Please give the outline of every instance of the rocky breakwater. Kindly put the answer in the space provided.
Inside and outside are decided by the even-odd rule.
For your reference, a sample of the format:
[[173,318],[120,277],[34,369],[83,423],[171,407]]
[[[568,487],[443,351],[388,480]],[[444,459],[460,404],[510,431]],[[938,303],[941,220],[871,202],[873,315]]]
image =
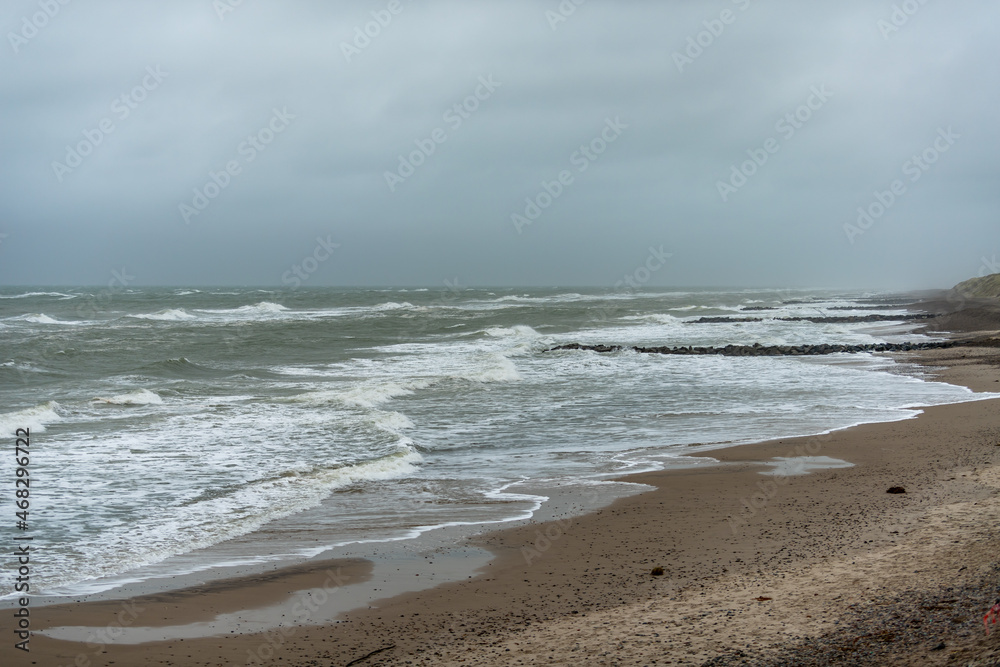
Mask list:
[[933,341],[914,343],[886,343],[851,345],[843,344],[790,345],[786,346],[763,346],[758,343],[751,346],[745,345],[728,345],[724,347],[696,347],[692,346],[670,347],[651,347],[604,345],[587,345],[576,343],[562,345],[551,348],[545,352],[572,350],[583,350],[604,353],[618,352],[627,350],[647,354],[693,355],[716,355],[742,357],[781,356],[815,356],[842,353],[868,353],[905,352],[922,350],[950,348],[962,344],[958,341]]
[[804,317],[774,318],[766,321],[764,318],[752,317],[741,318],[737,317],[705,317],[695,320],[685,320],[684,324],[727,323],[741,323],[770,321],[793,322],[807,322],[819,324],[830,324],[845,323],[849,324],[900,321],[910,321],[927,320],[937,318],[937,314],[922,314],[888,315],[871,314],[862,316],[828,316]]

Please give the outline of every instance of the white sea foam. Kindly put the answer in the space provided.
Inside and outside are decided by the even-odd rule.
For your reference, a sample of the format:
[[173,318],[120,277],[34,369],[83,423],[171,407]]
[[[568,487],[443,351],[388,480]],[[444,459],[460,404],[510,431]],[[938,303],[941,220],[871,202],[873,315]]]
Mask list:
[[399,310],[416,308],[413,304],[406,302],[399,303],[395,302],[387,302],[372,307],[370,310],[378,312]]
[[333,374],[330,370],[322,368],[314,368],[298,366],[282,366],[269,368],[270,372],[282,375],[305,377],[328,377]]
[[737,312],[743,308],[741,307],[732,307],[721,305],[714,305],[710,306],[700,305],[691,305],[687,306],[670,308],[670,310],[681,312],[704,310],[713,310]]
[[256,304],[230,309],[198,309],[197,312],[214,315],[235,316],[242,318],[248,317],[252,318],[271,317],[282,315],[290,310],[281,304],[265,301]]
[[18,362],[10,360],[0,364],[0,368],[4,368],[11,369],[19,373],[42,373],[46,371],[30,363],[24,362]]
[[160,562],[172,556],[204,548],[251,533],[271,521],[275,521],[317,505],[337,489],[354,484],[400,478],[413,474],[423,458],[402,440],[398,451],[380,458],[351,465],[327,467],[305,471],[288,470],[281,474],[252,482],[231,493],[194,502],[176,510],[169,520],[149,522],[117,527],[104,531],[93,540],[78,542],[80,553],[96,556],[64,569],[61,575],[48,581],[46,588],[66,587],[80,582],[119,575],[130,570]]
[[[663,313],[665,314],[652,314],[636,316],[627,316],[620,319],[623,321],[638,321],[659,324],[681,324],[684,320],[672,315]],[[675,309],[679,311],[683,309]]]
[[46,403],[12,413],[0,414],[0,434],[12,437],[17,429],[30,429],[35,432],[45,432],[45,425],[62,420],[59,412],[61,406],[53,400]]
[[414,380],[410,381],[369,381],[347,389],[313,391],[294,397],[292,401],[316,405],[334,402],[356,407],[374,408],[396,397],[410,395],[414,390],[424,388],[432,383],[428,380]]
[[482,357],[479,363],[450,375],[449,377],[483,383],[495,383],[514,382],[521,380],[521,376],[512,360],[499,354],[493,353]]
[[[313,474],[314,478],[323,488],[327,492],[351,484],[367,481],[374,481],[394,479],[411,474],[416,471],[417,465],[423,461],[423,457],[409,445],[410,441],[404,438],[399,442],[403,446],[397,452],[372,461],[346,467],[323,470]],[[311,476],[306,474],[307,479]]]
[[341,308],[327,308],[307,311],[303,311],[302,315],[309,318],[342,317],[357,314],[359,311],[362,312],[369,310],[366,308],[339,307]]
[[492,303],[544,304],[547,303],[569,303],[584,300],[591,300],[596,297],[591,296],[587,296],[577,293],[565,293],[561,294],[543,296],[519,295],[506,295],[493,300]]
[[264,301],[256,304],[241,307],[234,310],[233,312],[253,314],[279,314],[290,310],[283,305],[271,302]]
[[[376,372],[392,373],[387,377],[369,379],[345,388],[323,389],[303,393],[293,398],[294,402],[317,405],[334,403],[363,408],[375,408],[397,397],[411,395],[415,392],[451,380],[481,383],[496,383],[515,382],[521,380],[521,376],[512,360],[500,353],[478,351],[469,355],[450,355],[446,358],[421,363],[412,367],[402,363],[386,368],[367,369],[369,373]],[[325,373],[312,370],[296,373],[294,369],[278,369],[281,373],[321,376]],[[344,373],[346,369],[338,368],[336,374]],[[437,372],[428,375],[428,368],[432,368]]]
[[130,317],[137,319],[157,321],[180,321],[196,319],[196,316],[189,313],[181,309],[165,309],[155,313],[130,315]]
[[79,324],[74,322],[66,322],[58,320],[44,314],[29,314],[12,318],[10,319],[37,324],[45,324],[68,325]]
[[18,295],[0,296],[0,299],[17,299],[46,296],[60,297],[60,300],[65,300],[77,298],[78,296],[55,292],[30,292]]
[[508,338],[512,337],[519,338],[529,338],[536,339],[542,336],[541,334],[528,325],[516,325],[511,327],[492,327],[485,330],[485,333],[489,336],[497,338]]
[[414,423],[404,414],[397,412],[388,412],[376,411],[372,416],[372,421],[376,427],[387,432],[397,434],[404,430],[414,428]]
[[95,402],[113,405],[128,406],[161,405],[163,401],[159,395],[146,389],[141,389],[130,393],[104,398],[98,397],[92,400]]
[[374,382],[350,389],[339,394],[338,399],[345,404],[361,407],[373,408],[394,398],[412,394],[414,390],[429,386],[430,381],[411,381],[409,382]]
[[540,299],[534,298],[527,295],[520,296],[514,295],[506,295],[493,300],[498,303],[511,302],[515,302],[536,301]]

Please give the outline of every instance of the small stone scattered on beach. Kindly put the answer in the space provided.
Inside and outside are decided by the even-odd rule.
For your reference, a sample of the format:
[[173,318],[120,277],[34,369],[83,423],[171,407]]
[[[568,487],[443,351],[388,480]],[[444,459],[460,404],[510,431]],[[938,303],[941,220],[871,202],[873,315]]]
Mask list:
[[893,486],[888,489],[886,493],[893,494],[905,494],[906,492],[904,487],[898,486]]

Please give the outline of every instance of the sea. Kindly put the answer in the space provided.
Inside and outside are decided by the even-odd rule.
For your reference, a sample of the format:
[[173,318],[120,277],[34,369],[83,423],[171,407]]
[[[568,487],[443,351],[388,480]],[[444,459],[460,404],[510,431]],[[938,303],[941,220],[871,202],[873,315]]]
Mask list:
[[[409,540],[441,526],[491,526],[532,516],[548,499],[544,490],[569,483],[600,485],[628,473],[710,463],[713,448],[915,417],[921,407],[972,400],[981,395],[925,377],[919,367],[887,355],[837,354],[820,357],[722,357],[548,350],[564,343],[659,346],[775,345],[927,341],[904,317],[907,298],[894,294],[797,290],[422,289],[78,288],[0,288],[0,437],[7,441],[0,450],[0,532],[33,538],[32,591],[56,597],[100,593],[127,582],[242,563],[263,563],[310,558],[342,545]],[[26,531],[17,529],[15,430],[30,429],[30,496]],[[830,324],[780,318],[883,314],[888,321]],[[761,318],[758,322],[697,322],[701,317]],[[14,577],[0,578],[0,597],[13,597]]]

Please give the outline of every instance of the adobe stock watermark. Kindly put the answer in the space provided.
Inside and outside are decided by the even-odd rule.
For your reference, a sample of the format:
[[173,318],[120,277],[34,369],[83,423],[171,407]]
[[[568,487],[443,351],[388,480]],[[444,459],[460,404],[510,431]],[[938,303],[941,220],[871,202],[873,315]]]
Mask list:
[[19,54],[20,49],[27,44],[58,15],[63,7],[69,4],[72,0],[39,0],[38,5],[41,11],[36,12],[30,16],[22,16],[19,32],[9,31],[7,36],[15,55]]
[[[979,277],[1000,273],[1000,263],[998,263],[996,253],[990,258],[982,257],[982,263],[978,273]],[[0,235],[0,240],[2,240],[2,235]]]
[[[121,271],[111,270],[112,277],[108,282],[106,288],[93,295],[77,298],[76,303],[75,316],[83,320],[96,320],[102,311],[106,311],[110,305],[115,295],[126,290],[128,285],[137,278],[127,273],[127,268],[123,266]],[[42,347],[40,355],[40,363],[44,366],[51,362],[61,359],[64,353],[59,345]],[[33,379],[21,366],[15,366],[21,384],[29,383]]]
[[767,163],[771,156],[779,152],[783,141],[787,142],[824,106],[833,95],[824,84],[817,87],[813,85],[810,89],[811,93],[804,103],[792,112],[787,113],[775,123],[774,130],[781,135],[781,140],[771,137],[764,141],[762,147],[747,149],[749,159],[738,165],[732,165],[728,182],[719,180],[716,185],[723,202],[727,202],[729,197],[739,191]]
[[226,15],[233,12],[243,4],[244,0],[213,0],[212,6],[221,22],[225,20]]
[[[427,305],[429,308],[444,307],[449,306],[462,297],[462,290],[459,283],[459,279],[457,276],[452,280],[444,278],[443,282],[446,292]],[[424,317],[423,322],[428,320]]]
[[[694,63],[725,31],[727,27],[734,24],[739,15],[729,9],[725,9],[715,18],[703,21],[705,29],[687,38],[687,44],[683,51],[674,51],[673,59],[680,73],[684,72],[685,67]],[[751,6],[751,0],[732,0],[733,4],[737,5],[740,11],[745,11]]]
[[[901,179],[896,179],[890,183],[886,191],[875,190],[873,202],[857,209],[858,216],[855,223],[845,223],[843,228],[849,242],[853,245],[857,237],[864,234],[895,205],[898,200],[908,192],[908,185]],[[903,163],[901,170],[911,183],[917,183],[923,176],[956,142],[962,136],[956,134],[950,125],[946,128],[939,128],[937,136],[932,144]]]
[[544,13],[552,32],[556,31],[560,24],[564,23],[576,12],[577,8],[586,3],[588,0],[561,0],[556,11],[548,10]]
[[371,11],[372,20],[355,27],[352,42],[342,41],[339,46],[347,62],[351,63],[352,59],[360,54],[371,45],[372,41],[381,35],[383,30],[391,24],[396,16],[402,13],[404,7],[401,0],[390,0],[384,9]]
[[245,323],[231,323],[221,330],[221,340],[226,349],[227,353],[240,355],[245,354],[246,345],[254,340],[254,328]]
[[[428,309],[444,308],[452,306],[462,295],[462,290],[459,284],[459,279],[457,276],[452,280],[448,279],[444,279],[443,284],[447,291],[427,305]],[[413,326],[400,334],[400,339],[408,342],[413,340],[415,336],[420,336],[426,333],[436,325],[434,319],[429,317],[422,317],[415,320]]]
[[[525,198],[525,207],[522,213],[511,213],[510,218],[518,234],[522,233],[524,227],[532,225],[575,181],[573,170],[564,170],[559,172],[553,181],[541,181],[541,188],[535,196]],[[571,154],[569,161],[578,173],[583,173],[607,151],[608,147],[619,139],[623,132],[629,126],[621,122],[620,117],[616,116],[614,120],[606,117],[604,126],[600,133],[590,141],[581,145]]]
[[111,270],[112,278],[107,282],[107,287],[96,294],[83,299],[76,307],[76,316],[86,320],[92,320],[97,318],[102,310],[106,310],[115,295],[126,290],[129,284],[136,280],[136,276],[127,274],[127,267],[123,266],[121,271]]
[[630,274],[626,274],[622,279],[615,283],[614,288],[620,291],[635,291],[646,285],[654,274],[666,265],[667,261],[674,254],[665,252],[662,244],[658,248],[648,247],[649,254],[644,263],[640,265]]
[[[127,268],[123,266],[121,271],[111,270],[112,277],[108,282],[106,287],[95,294],[84,297],[79,297],[76,301],[75,316],[82,320],[96,320],[100,314],[108,309],[115,295],[126,290],[127,286],[137,278],[127,273]],[[60,346],[46,346],[41,349],[40,361],[43,365],[59,360],[63,353]],[[15,366],[19,379],[22,384],[30,382],[32,378],[21,366]]]
[[551,521],[544,531],[538,529],[535,533],[535,538],[534,542],[521,548],[521,553],[526,565],[530,566],[532,562],[542,557],[552,546],[557,541],[564,535],[569,527],[573,523],[573,519],[568,518]]
[[327,577],[322,586],[316,590],[315,596],[311,591],[304,591],[298,594],[296,601],[292,604],[290,625],[281,626],[263,634],[268,640],[254,649],[247,649],[247,655],[246,666],[272,664],[271,659],[274,655],[276,649],[282,645],[299,630],[300,626],[306,625],[309,618],[325,605],[336,588],[349,584],[341,574],[341,568],[337,568],[336,573],[326,570]]
[[75,145],[67,145],[64,162],[53,161],[51,165],[58,182],[62,183],[65,177],[83,164],[84,160],[91,155],[104,140],[117,129],[115,118],[119,122],[125,122],[152,91],[156,90],[169,75],[158,66],[146,67],[146,74],[138,85],[116,98],[110,105],[111,116],[106,117],[99,121],[95,129],[84,129],[82,133],[84,138]]
[[[570,517],[549,521],[544,531],[540,529],[535,531],[534,540],[521,548],[521,553],[526,565],[530,566],[535,561],[543,557],[557,541],[567,534],[570,527],[577,517]],[[597,486],[587,486],[581,495],[581,503],[585,506],[595,506],[600,500],[600,495]]]
[[280,110],[275,107],[268,123],[237,146],[236,151],[239,156],[229,160],[220,171],[210,171],[206,182],[201,186],[193,189],[194,194],[190,204],[185,202],[179,203],[179,212],[186,225],[190,223],[192,218],[201,214],[231,183],[233,178],[241,174],[244,166],[253,162],[275,139],[279,135],[285,131],[296,117],[284,107]]
[[[109,644],[113,643],[124,635],[124,629],[133,625],[145,608],[136,606],[134,602],[121,602],[122,609],[116,616],[116,620],[109,624],[104,628],[89,634],[86,640],[86,647],[95,659],[99,658]],[[61,667],[90,667],[94,664],[88,656],[88,652],[80,652],[75,657],[73,662]],[[101,660],[99,664],[104,664]]]
[[[615,293],[622,294],[634,294],[651,280],[652,276],[667,264],[667,260],[673,257],[673,253],[666,253],[662,244],[658,248],[648,247],[648,255],[644,262],[640,264],[631,272],[625,275],[614,284]],[[611,319],[613,315],[618,309],[609,303],[593,310],[598,320],[605,322]]]
[[330,259],[336,249],[341,248],[340,244],[332,242],[330,234],[324,238],[318,236],[316,240],[317,244],[311,254],[306,256],[300,263],[294,265],[282,275],[282,283],[294,289],[299,287],[315,273],[323,263]]
[[739,516],[727,516],[727,521],[734,536],[738,529],[749,524],[748,519],[757,515],[758,511],[763,511],[778,493],[779,489],[789,483],[789,477],[799,475],[806,471],[802,458],[817,455],[832,436],[831,432],[810,437],[804,444],[798,444],[788,454],[786,458],[791,462],[787,468],[780,469],[773,474],[769,475],[769,479],[758,482],[756,486],[759,490],[749,498],[741,497],[740,502],[742,506]]
[[[951,289],[946,294],[946,300],[951,306],[953,312],[963,309],[967,304],[970,299],[975,298],[964,290]],[[991,257],[981,256],[981,264],[976,275],[980,278],[996,274],[1000,274],[1000,262],[995,254]]]
[[[546,521],[544,529],[540,526],[529,539],[527,544],[522,545],[520,552],[526,566],[530,566],[544,559],[550,550],[565,536],[569,535],[577,517],[570,517]],[[595,507],[600,501],[600,497],[597,487],[589,487],[582,493],[581,502],[586,506]],[[681,590],[681,585],[672,577],[668,576],[659,580],[658,588],[663,592],[672,591],[676,593]],[[667,573],[661,568],[651,568],[650,575],[661,577]],[[654,574],[656,569],[660,571]]]
[[[429,137],[413,140],[417,148],[405,156],[401,154],[398,157],[398,165],[395,171],[384,171],[384,177],[390,192],[394,193],[399,185],[403,183],[436,152],[438,146],[446,142],[449,137],[448,130],[439,126],[429,133]],[[456,131],[480,108],[482,103],[490,99],[503,84],[494,80],[493,74],[478,77],[478,84],[472,94],[452,106],[442,115],[442,120],[449,126],[451,133]]]
[[907,24],[930,0],[904,0],[901,4],[893,4],[891,13],[888,19],[878,19],[877,26],[882,35],[884,40],[888,41],[891,35],[897,32]]

